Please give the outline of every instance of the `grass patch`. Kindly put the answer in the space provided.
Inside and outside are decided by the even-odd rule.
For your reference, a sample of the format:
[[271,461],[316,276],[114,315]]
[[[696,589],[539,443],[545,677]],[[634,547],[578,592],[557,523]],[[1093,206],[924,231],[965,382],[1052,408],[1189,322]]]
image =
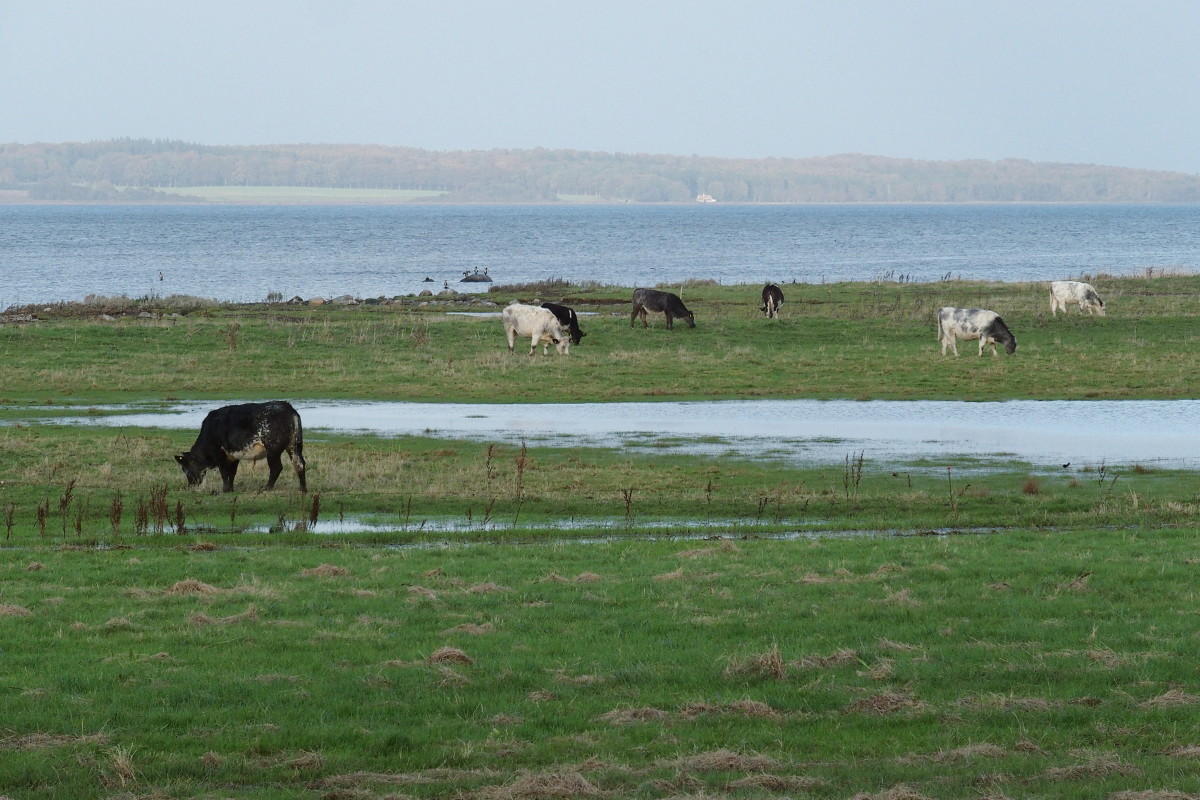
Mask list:
[[[7,377],[0,402],[93,404],[171,396],[195,398],[270,397],[509,402],[536,398],[554,402],[735,398],[966,399],[1169,399],[1195,396],[1188,377],[1200,371],[1200,342],[1195,334],[1200,277],[1105,278],[1103,290],[1111,312],[1106,317],[1050,316],[1043,285],[978,283],[785,285],[788,298],[780,319],[766,321],[757,308],[759,286],[720,286],[703,283],[677,287],[698,318],[697,328],[667,331],[659,318],[647,329],[629,327],[629,289],[576,285],[554,280],[528,287],[495,287],[486,295],[434,301],[441,305],[420,305],[417,297],[372,305],[311,307],[280,304],[169,306],[153,297],[130,302],[115,320],[99,319],[101,307],[64,304],[23,310],[40,321],[0,324],[0,368]],[[509,355],[499,320],[446,314],[463,308],[492,310],[514,299],[564,301],[587,314],[581,323],[589,336],[566,357]],[[946,304],[999,309],[1020,341],[1016,356],[1006,358],[941,357],[933,328],[937,308]]]
[[22,798],[148,796],[662,797],[978,797],[983,785],[990,796],[1095,797],[1148,791],[1196,793],[1197,689],[1193,657],[1196,545],[1192,532],[1088,530],[1073,534],[1018,532],[996,536],[777,542],[756,539],[701,549],[667,541],[421,549],[232,546],[200,551],[141,542],[130,549],[17,546],[0,565],[3,599],[30,613],[0,617],[6,652],[5,715],[0,751],[6,791]]

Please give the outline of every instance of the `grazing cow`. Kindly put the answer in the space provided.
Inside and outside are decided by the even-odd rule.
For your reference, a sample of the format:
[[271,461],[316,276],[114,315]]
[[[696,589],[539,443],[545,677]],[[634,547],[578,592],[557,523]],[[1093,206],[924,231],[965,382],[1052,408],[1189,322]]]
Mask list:
[[985,345],[991,345],[993,357],[997,356],[996,343],[1002,344],[1007,354],[1011,355],[1015,352],[1017,344],[1015,338],[999,315],[989,310],[942,307],[938,315],[939,338],[942,348],[942,355],[946,354],[947,347],[951,348],[954,354],[958,355],[956,339],[979,340],[979,356],[983,355]]
[[554,303],[542,303],[540,307],[550,310],[558,320],[561,326],[568,331],[572,345],[579,345],[581,340],[586,334],[580,328],[576,312],[572,308]]
[[664,313],[668,330],[673,328],[673,318],[680,318],[691,328],[695,328],[694,315],[684,305],[679,297],[672,293],[646,288],[638,288],[634,290],[632,299],[633,309],[631,317],[631,328],[640,314],[644,327],[648,327],[647,316],[648,311],[660,312]]
[[190,486],[200,485],[208,468],[219,469],[225,493],[232,491],[234,479],[240,462],[266,459],[270,473],[265,489],[272,489],[282,470],[281,453],[287,451],[302,492],[306,492],[305,463],[303,455],[302,427],[300,416],[287,401],[273,401],[225,406],[211,411],[204,419],[197,439],[190,450],[176,455],[175,459],[181,466]]
[[1057,310],[1061,308],[1065,313],[1067,303],[1078,303],[1080,315],[1086,309],[1089,314],[1097,313],[1101,316],[1105,316],[1105,308],[1104,303],[1092,285],[1081,281],[1064,280],[1050,282],[1051,306],[1052,315],[1056,316]]
[[502,316],[510,354],[514,351],[516,337],[530,337],[531,341],[530,355],[534,355],[538,342],[543,345],[543,355],[547,355],[547,344],[554,344],[559,354],[569,355],[570,340],[568,335],[563,332],[561,325],[552,311],[541,307],[517,303],[513,303],[502,310]]
[[762,290],[762,296],[763,306],[759,309],[765,313],[768,318],[774,318],[778,316],[779,307],[783,304],[784,298],[782,291],[778,286],[768,283]]

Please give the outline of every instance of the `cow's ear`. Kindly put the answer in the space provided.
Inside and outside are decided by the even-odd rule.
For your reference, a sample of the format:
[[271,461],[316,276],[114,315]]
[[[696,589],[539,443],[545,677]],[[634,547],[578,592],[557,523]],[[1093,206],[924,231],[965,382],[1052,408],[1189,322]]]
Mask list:
[[174,456],[176,461],[180,464],[184,463],[187,456],[187,453],[179,453]]

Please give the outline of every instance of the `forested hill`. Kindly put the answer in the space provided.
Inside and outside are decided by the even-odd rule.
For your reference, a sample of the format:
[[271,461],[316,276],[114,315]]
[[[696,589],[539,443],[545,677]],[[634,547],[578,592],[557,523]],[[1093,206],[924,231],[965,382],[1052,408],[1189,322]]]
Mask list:
[[1024,160],[924,161],[852,154],[800,159],[777,158],[747,159],[549,150],[434,151],[400,147],[345,145],[206,146],[175,141],[126,139],[100,142],[48,144],[0,144],[0,200],[11,202],[177,201],[214,195],[198,191],[203,187],[299,187],[361,191],[357,199],[382,202],[412,199],[446,202],[694,202],[702,194],[723,202],[780,203],[842,202],[1200,202],[1200,175],[1077,164],[1036,163]]

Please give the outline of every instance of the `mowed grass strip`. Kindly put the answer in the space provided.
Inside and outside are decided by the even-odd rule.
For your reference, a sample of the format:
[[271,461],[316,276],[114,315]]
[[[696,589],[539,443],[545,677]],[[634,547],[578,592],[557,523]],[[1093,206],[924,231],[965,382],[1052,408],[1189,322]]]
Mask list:
[[9,548],[0,569],[0,630],[6,657],[0,767],[6,793],[21,798],[142,796],[511,798],[572,797],[1184,797],[1200,791],[1195,648],[1199,548],[1193,533],[1094,530],[1071,533],[1012,532],[1004,535],[801,541],[634,542],[445,548]]
[[[997,399],[1185,398],[1195,394],[1189,379],[1200,367],[1196,320],[1200,277],[1171,276],[1154,278],[1093,278],[1107,303],[1108,317],[1050,314],[1046,285],[948,281],[934,284],[854,283],[827,285],[783,284],[787,296],[780,319],[766,320],[758,309],[760,286],[673,285],[696,315],[697,328],[667,330],[659,314],[648,328],[629,326],[629,288],[558,285],[496,287],[483,298],[422,305],[414,297],[397,305],[298,307],[280,304],[180,306],[150,298],[130,304],[151,316],[99,320],[99,309],[70,304],[35,309],[41,322],[0,325],[0,368],[6,376],[0,402],[46,404],[206,398],[346,398],[431,401],[538,402],[726,398]],[[511,301],[557,300],[578,308],[588,337],[565,358],[509,354],[499,319],[451,315],[451,310],[495,310]],[[1017,354],[1008,358],[977,357],[974,343],[965,343],[958,358],[940,356],[935,323],[937,310],[945,305],[991,308],[1002,315],[1019,340]]]

